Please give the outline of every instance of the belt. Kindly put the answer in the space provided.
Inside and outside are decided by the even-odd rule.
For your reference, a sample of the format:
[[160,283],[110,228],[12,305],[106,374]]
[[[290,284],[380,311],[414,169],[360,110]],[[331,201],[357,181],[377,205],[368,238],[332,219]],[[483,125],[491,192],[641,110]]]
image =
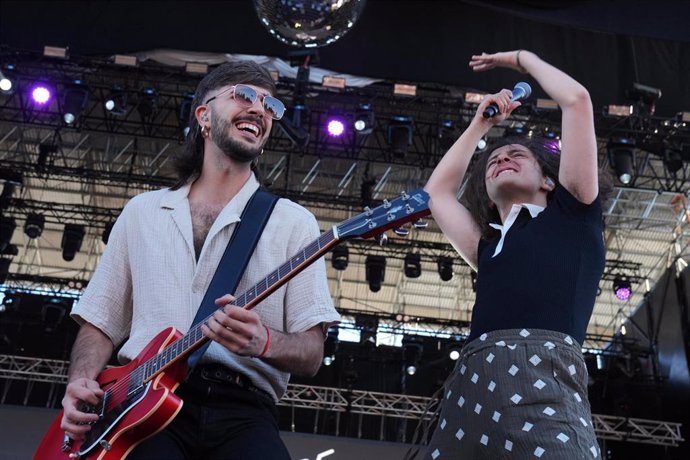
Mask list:
[[202,364],[195,367],[188,378],[196,377],[209,382],[224,384],[229,384],[258,394],[269,399],[272,403],[274,401],[273,397],[267,392],[259,388],[251,382],[251,380],[244,375],[225,366],[218,364]]

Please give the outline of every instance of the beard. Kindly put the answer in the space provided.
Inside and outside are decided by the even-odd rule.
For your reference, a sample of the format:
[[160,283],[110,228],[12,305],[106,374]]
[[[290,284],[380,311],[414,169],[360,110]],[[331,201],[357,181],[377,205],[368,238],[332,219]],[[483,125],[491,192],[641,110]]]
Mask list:
[[227,120],[214,117],[211,126],[211,138],[221,151],[232,160],[242,163],[248,163],[253,161],[262,153],[262,149],[265,142],[252,146],[247,145],[239,140],[233,138],[229,133],[229,129],[230,125]]

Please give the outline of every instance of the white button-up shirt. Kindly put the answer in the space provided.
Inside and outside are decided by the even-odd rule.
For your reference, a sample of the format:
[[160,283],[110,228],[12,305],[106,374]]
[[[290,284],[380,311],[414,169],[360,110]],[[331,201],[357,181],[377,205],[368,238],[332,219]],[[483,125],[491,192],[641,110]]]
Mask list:
[[[191,213],[188,199],[189,185],[174,191],[167,189],[144,193],[134,198],[125,206],[112,231],[107,248],[84,294],[72,311],[73,317],[80,323],[87,321],[101,330],[117,345],[124,341],[118,356],[123,363],[136,357],[158,332],[171,325],[184,333],[189,329],[218,264],[247,202],[259,185],[253,175],[234,198],[224,207],[209,231],[197,262],[194,249]],[[322,323],[338,322],[339,318],[329,293],[324,261],[322,257],[272,294],[254,309],[269,328],[290,333],[303,331]],[[320,232],[316,219],[308,210],[286,199],[279,199],[263,232],[235,294],[240,294],[253,286],[319,236]],[[279,399],[285,391],[289,376],[259,359],[237,356],[213,341],[202,358],[202,362],[219,362],[248,376],[255,385]]]

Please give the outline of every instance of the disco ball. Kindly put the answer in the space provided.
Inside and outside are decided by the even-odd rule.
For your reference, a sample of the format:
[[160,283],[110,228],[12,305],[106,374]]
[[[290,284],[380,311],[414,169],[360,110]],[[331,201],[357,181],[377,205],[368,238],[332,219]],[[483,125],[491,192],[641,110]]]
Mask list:
[[347,33],[354,25],[361,15],[367,0],[253,0],[255,8],[261,22],[275,38],[289,45],[302,48],[320,47],[333,43]]

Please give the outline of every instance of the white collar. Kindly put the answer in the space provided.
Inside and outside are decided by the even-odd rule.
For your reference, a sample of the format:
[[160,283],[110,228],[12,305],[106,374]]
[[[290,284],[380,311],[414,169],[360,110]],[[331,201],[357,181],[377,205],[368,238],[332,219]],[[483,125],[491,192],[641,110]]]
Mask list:
[[536,217],[546,208],[541,206],[528,203],[522,203],[520,204],[513,204],[504,224],[503,225],[492,223],[488,224],[493,228],[499,230],[501,233],[501,237],[496,247],[493,257],[497,256],[501,252],[504,242],[506,234],[514,223],[521,209],[526,208],[529,212],[532,218]]

